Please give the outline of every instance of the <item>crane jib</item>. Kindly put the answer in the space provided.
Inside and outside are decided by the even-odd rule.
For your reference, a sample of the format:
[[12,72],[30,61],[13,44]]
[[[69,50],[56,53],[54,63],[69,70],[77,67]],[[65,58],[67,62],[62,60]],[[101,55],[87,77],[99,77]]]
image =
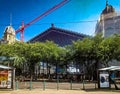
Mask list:
[[24,42],[24,34],[23,36],[24,32],[24,29],[36,22],[50,13],[58,8],[62,6],[70,0],[63,0],[63,1],[56,5],[51,8],[39,16],[28,23],[24,25],[24,22],[22,22],[22,24],[21,28],[20,28],[14,32],[16,32],[16,33],[20,32],[22,37],[20,37],[22,42],[23,40]]

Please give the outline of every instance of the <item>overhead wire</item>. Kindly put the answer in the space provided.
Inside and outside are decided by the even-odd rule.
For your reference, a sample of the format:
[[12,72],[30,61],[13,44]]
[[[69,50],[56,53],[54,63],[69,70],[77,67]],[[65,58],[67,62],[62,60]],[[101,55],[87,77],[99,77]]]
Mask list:
[[[79,21],[75,21],[65,22],[50,22],[42,23],[34,24],[32,25],[37,25],[50,24],[52,23],[57,24],[73,24],[82,23],[86,23],[97,22],[97,20],[88,20],[82,21],[83,20]],[[9,24],[4,24],[0,23],[0,26],[7,26]],[[16,23],[18,24],[12,24],[12,26],[16,26],[21,24]]]

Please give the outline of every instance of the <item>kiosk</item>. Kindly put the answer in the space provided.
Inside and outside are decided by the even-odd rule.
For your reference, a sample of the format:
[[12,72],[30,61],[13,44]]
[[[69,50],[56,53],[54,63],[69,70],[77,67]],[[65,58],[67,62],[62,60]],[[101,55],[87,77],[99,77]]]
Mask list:
[[2,65],[0,65],[0,89],[13,89],[14,87],[14,83],[15,73],[15,69],[13,68]]
[[118,86],[120,82],[120,66],[112,66],[110,67],[102,68],[98,70],[98,88],[111,88],[111,84],[114,84],[115,88],[116,89],[120,89]]

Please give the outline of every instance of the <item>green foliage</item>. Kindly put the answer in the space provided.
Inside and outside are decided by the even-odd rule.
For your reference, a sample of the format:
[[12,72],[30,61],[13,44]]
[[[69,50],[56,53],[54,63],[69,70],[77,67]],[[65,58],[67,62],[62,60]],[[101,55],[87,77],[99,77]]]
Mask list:
[[77,64],[83,64],[85,65],[87,70],[89,71],[93,70],[92,71],[96,70],[99,64],[105,64],[103,65],[107,66],[108,62],[114,59],[120,61],[120,35],[114,35],[110,37],[106,38],[104,38],[100,35],[97,35],[97,36],[90,38],[86,38],[82,40],[74,41],[73,44],[65,47],[59,47],[58,45],[51,41],[47,41],[43,43],[39,42],[33,43],[26,43],[20,42],[13,44],[0,44],[0,56],[6,56],[7,58],[11,57],[15,57],[11,60],[13,61],[13,66],[18,66],[16,67],[22,68],[24,64],[27,64],[30,69],[30,71],[34,72],[34,66],[41,61],[42,62],[46,62],[50,64],[51,65],[67,65],[71,62],[77,62]]
[[84,64],[85,68],[86,66],[87,71],[89,74],[95,71],[97,71],[97,68],[98,70],[100,64],[102,64],[106,66],[108,66],[108,62],[112,61],[113,60],[119,60],[120,62],[120,36],[118,35],[114,35],[107,38],[103,38],[101,35],[97,35],[94,37],[90,38],[86,38],[82,40],[80,40],[73,42],[73,45],[71,46],[72,50],[72,56],[71,56],[73,60],[74,61],[78,63],[79,64]]

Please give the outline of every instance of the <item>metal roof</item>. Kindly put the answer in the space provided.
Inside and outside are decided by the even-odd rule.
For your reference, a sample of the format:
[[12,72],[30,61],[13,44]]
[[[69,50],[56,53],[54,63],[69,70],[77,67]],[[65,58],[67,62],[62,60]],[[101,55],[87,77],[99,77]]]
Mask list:
[[52,41],[62,47],[68,45],[70,45],[74,42],[72,41],[81,40],[86,37],[90,37],[90,36],[83,34],[72,31],[67,30],[55,27],[50,27],[50,28],[41,33],[30,40],[27,42],[32,42],[30,43],[37,42],[45,42],[46,40],[51,41]]
[[103,71],[108,70],[120,70],[120,66],[111,66],[109,67],[98,69]]
[[1,65],[0,64],[0,69],[12,69],[12,68],[7,66]]

